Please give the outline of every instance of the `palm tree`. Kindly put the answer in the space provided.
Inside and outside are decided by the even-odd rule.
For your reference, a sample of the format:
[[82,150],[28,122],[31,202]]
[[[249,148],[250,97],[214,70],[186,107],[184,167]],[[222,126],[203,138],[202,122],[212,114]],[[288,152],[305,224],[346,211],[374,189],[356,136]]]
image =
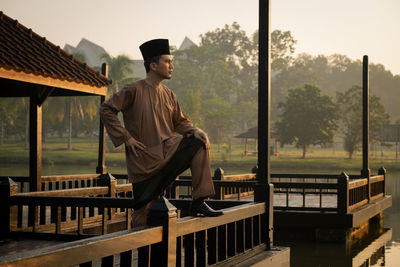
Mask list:
[[126,84],[134,80],[133,75],[133,71],[131,68],[132,60],[127,56],[123,54],[119,55],[115,57],[112,57],[108,54],[104,54],[101,58],[105,60],[109,67],[109,78],[113,80],[113,84],[109,88],[109,95],[118,91]]

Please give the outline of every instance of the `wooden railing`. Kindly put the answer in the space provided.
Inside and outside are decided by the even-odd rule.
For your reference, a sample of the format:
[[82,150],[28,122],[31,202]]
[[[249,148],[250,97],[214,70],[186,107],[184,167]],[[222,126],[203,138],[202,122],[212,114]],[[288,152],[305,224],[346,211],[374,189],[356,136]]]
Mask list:
[[[22,193],[18,193],[17,185],[10,180],[8,186],[2,186],[2,193],[3,203],[8,203],[6,206],[2,205],[2,214],[8,214],[9,224],[5,229],[11,232],[51,233],[62,234],[74,233],[80,235],[87,233],[92,234],[105,233],[108,231],[113,231],[130,228],[131,218],[132,192],[132,184],[126,184],[118,185],[115,179],[108,175],[104,175],[103,178],[97,180],[97,187],[58,190]],[[122,204],[124,201],[131,204]]]
[[[265,238],[265,203],[250,203],[224,209],[224,215],[212,218],[206,217],[192,217],[178,218],[175,207],[162,197],[150,210],[148,220],[150,227],[139,229],[134,229],[66,243],[46,248],[8,256],[0,257],[0,266],[42,266],[43,262],[48,266],[91,266],[96,261],[101,261],[102,266],[113,266],[116,262],[123,266],[132,266],[132,261],[136,260],[138,266],[207,266],[228,261],[234,265],[236,257],[242,257],[246,254],[252,255],[266,249]],[[12,205],[26,204],[27,199],[34,205],[71,205],[91,206],[94,200],[103,210],[102,215],[106,214],[106,209],[120,207],[129,208],[133,202],[127,199],[60,197],[52,197],[52,199],[36,196],[15,196],[10,199]],[[138,254],[137,259],[133,257],[136,250]]]
[[[368,178],[361,178],[361,175],[353,175],[349,176],[344,173],[339,175],[323,174],[271,174],[271,181],[274,186],[274,196],[285,203],[284,204],[274,205],[275,210],[280,210],[317,211],[321,212],[332,211],[345,214],[359,207],[384,196],[385,192],[385,169],[381,168],[376,176],[371,176],[368,184]],[[252,173],[248,174],[234,175],[224,175],[223,170],[217,169],[214,175],[214,185],[216,189],[216,199],[239,199],[253,194],[253,189],[256,182],[256,175]],[[181,176],[179,181],[175,181],[172,187],[174,191],[181,187],[189,188],[188,192],[190,192],[191,181],[190,176]],[[324,204],[323,198],[330,198],[330,205]],[[311,199],[312,204],[308,204],[307,198]],[[180,196],[183,197],[190,197],[190,194]],[[291,199],[297,199],[297,201],[291,201]],[[295,206],[290,202],[296,202]],[[371,192],[369,197],[367,192]],[[369,185],[371,189],[368,190]]]

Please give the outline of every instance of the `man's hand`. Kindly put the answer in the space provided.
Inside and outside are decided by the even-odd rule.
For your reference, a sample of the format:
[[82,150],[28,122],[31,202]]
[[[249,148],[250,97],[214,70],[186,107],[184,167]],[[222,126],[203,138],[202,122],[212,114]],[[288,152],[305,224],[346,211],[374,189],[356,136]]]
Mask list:
[[138,155],[136,151],[136,149],[142,150],[146,149],[146,146],[142,143],[138,141],[131,137],[125,143],[126,148],[133,152],[137,158]]
[[197,139],[202,141],[205,145],[207,150],[210,148],[210,144],[209,141],[208,136],[205,132],[198,128],[194,131],[194,137]]

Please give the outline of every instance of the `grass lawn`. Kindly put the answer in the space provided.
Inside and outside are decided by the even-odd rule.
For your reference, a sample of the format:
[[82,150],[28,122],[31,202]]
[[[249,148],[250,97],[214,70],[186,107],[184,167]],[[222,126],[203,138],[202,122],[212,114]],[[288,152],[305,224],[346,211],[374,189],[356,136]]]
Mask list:
[[[286,146],[283,148],[278,148],[278,153],[271,157],[271,171],[275,173],[290,172],[339,173],[343,171],[350,173],[359,173],[362,166],[362,154],[358,152],[354,154],[353,159],[348,159],[347,153],[340,147],[336,146],[332,148],[310,147],[306,155],[306,159],[301,159],[302,151],[291,146]],[[72,142],[72,150],[67,150],[66,138],[62,139],[54,137],[48,137],[43,147],[43,165],[77,165],[96,166],[97,162],[97,154],[98,148],[96,139],[84,138],[75,138]],[[257,159],[256,155],[244,156],[244,146],[239,139],[234,139],[230,152],[226,144],[221,145],[219,152],[216,144],[212,144],[210,154],[212,169],[219,167],[223,168],[226,174],[232,174],[250,172],[253,166],[257,164]],[[17,165],[24,164],[28,164],[29,152],[24,143],[16,143],[12,144],[5,144],[0,146],[0,165],[14,164]],[[373,173],[376,173],[380,166],[384,166],[390,171],[400,171],[400,164],[395,161],[395,153],[394,148],[390,149],[386,148],[383,152],[383,163],[381,157],[381,151],[370,151],[370,163]],[[107,147],[106,162],[107,166],[116,166],[121,168],[125,168],[125,158],[122,146],[116,149],[111,148],[109,143]],[[249,148],[254,147],[250,143]]]

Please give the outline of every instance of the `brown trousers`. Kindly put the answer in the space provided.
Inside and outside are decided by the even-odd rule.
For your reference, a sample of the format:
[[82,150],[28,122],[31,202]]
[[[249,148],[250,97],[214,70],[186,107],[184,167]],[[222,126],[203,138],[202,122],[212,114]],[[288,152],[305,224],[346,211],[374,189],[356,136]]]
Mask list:
[[178,175],[190,167],[192,176],[192,199],[213,197],[215,193],[210,167],[209,150],[206,150],[204,144],[199,140],[192,137],[183,139],[174,155],[164,168],[148,180],[138,183],[133,184],[135,203],[136,203],[132,218],[133,227],[143,226],[147,224],[147,216],[149,208],[164,190],[169,185],[175,180]]

